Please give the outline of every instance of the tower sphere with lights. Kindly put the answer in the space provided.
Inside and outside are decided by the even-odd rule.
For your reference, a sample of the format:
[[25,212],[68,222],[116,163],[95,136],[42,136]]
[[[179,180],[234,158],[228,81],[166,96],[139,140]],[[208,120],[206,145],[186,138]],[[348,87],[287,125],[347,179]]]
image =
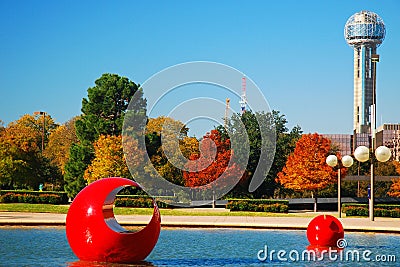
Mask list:
[[351,16],[346,22],[344,30],[344,35],[347,42],[354,50],[354,115],[353,124],[355,133],[371,133],[371,125],[375,123],[372,119],[376,114],[374,114],[376,99],[376,64],[379,60],[379,55],[377,55],[377,47],[381,44],[385,37],[385,26],[383,20],[376,13],[369,11],[361,11]]
[[385,26],[383,20],[376,13],[369,11],[362,11],[351,16],[347,21],[344,31],[345,38],[347,42],[350,46],[365,45],[372,45],[379,46],[385,38]]

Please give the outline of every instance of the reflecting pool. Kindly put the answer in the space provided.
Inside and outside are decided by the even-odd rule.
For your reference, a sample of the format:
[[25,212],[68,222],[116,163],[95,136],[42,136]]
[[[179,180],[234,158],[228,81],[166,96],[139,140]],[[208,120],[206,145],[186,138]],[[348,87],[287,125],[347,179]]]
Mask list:
[[143,266],[260,266],[264,265],[283,266],[400,266],[400,235],[390,234],[378,234],[346,233],[345,238],[348,246],[342,251],[332,251],[331,255],[321,255],[317,253],[315,258],[304,253],[308,245],[305,231],[255,230],[221,229],[162,229],[158,243],[145,262],[138,265],[105,264],[81,262],[75,257],[68,244],[65,234],[65,228],[39,227],[0,227],[0,266]]

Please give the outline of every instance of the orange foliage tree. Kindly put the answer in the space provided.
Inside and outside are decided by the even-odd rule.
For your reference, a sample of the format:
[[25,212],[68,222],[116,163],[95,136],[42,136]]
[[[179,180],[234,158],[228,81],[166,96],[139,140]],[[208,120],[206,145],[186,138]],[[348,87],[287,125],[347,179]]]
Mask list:
[[[94,143],[95,157],[91,163],[85,171],[84,175],[84,179],[89,183],[102,178],[111,177],[121,177],[130,178],[131,176],[127,165],[125,161],[122,144],[122,137],[120,136],[101,135],[98,140]],[[135,159],[130,160],[139,160],[144,157],[139,153],[134,153]]]
[[331,167],[326,164],[326,158],[331,150],[331,141],[321,135],[316,133],[312,134],[305,134],[298,140],[294,152],[287,158],[286,165],[278,175],[276,181],[283,185],[285,188],[292,189],[296,191],[303,191],[307,190],[311,191],[313,197],[315,196],[314,210],[316,211],[316,201],[317,191],[324,188],[328,185],[337,182],[337,173]]
[[394,197],[399,197],[400,199],[400,179],[397,179],[397,181],[393,180],[393,184],[391,185],[390,190],[388,193],[388,195]]
[[[161,147],[158,147],[158,154],[152,156],[151,161],[154,167],[158,173],[160,175],[167,180],[175,184],[180,185],[184,185],[184,181],[182,177],[182,172],[180,166],[175,166],[171,161],[167,159]],[[190,158],[191,155],[199,155],[199,143],[197,139],[193,137],[185,137],[181,140],[179,140],[179,151],[175,151],[171,157],[175,157],[176,162],[181,163],[180,159],[176,159],[176,157],[180,151],[185,158]]]
[[70,148],[74,143],[78,143],[79,141],[76,134],[75,127],[75,121],[80,117],[75,117],[70,120],[64,124],[56,128],[49,136],[49,140],[46,147],[44,151],[44,155],[49,159],[50,159],[52,163],[59,167],[62,173],[62,174],[66,174],[64,168],[69,159],[69,152]]
[[146,126],[146,134],[157,133],[155,134],[161,135],[164,127],[164,131],[169,130],[176,132],[180,132],[182,138],[187,135],[189,129],[186,126],[186,125],[178,120],[175,120],[169,117],[161,116],[160,116],[156,118],[149,118],[149,119]]
[[47,182],[55,183],[60,178],[60,174],[56,168],[50,164],[49,160],[42,155],[41,151],[42,137],[46,144],[47,135],[57,126],[49,114],[45,118],[45,134],[43,137],[43,122],[42,117],[26,114],[16,121],[12,122],[5,128],[1,128],[0,135],[0,188],[15,189],[20,188],[37,189],[39,184]]
[[[392,186],[391,184],[390,190],[387,194],[392,197],[399,197],[400,199],[400,179],[394,180],[393,178],[392,182]],[[393,165],[394,164],[396,168],[396,171],[399,175],[400,173],[400,163],[396,161],[393,161]]]
[[207,133],[202,139],[200,153],[194,153],[188,158],[190,159],[184,167],[189,171],[183,171],[183,177],[185,182],[185,186],[194,187],[202,186],[210,183],[216,180],[224,173],[226,173],[228,177],[238,176],[242,174],[242,170],[238,165],[234,163],[230,166],[229,165],[233,152],[230,148],[230,140],[228,139],[222,140],[220,133],[216,130],[212,130],[211,133]]
[[[188,129],[185,124],[180,121],[173,119],[169,117],[162,116],[155,118],[150,118],[146,126],[146,141],[147,151],[153,166],[157,173],[168,181],[178,185],[184,185],[181,168],[183,168],[184,164],[192,153],[196,153],[198,150],[198,140],[195,138],[187,136]],[[152,173],[152,168],[146,168],[145,169],[151,177],[158,174]],[[182,153],[184,158],[180,157]]]

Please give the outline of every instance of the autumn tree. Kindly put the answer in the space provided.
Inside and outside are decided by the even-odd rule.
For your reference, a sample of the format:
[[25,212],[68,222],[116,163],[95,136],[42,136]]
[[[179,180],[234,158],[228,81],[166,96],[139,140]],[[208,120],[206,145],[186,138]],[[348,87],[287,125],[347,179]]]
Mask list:
[[[200,145],[200,153],[194,153],[190,156],[189,160],[184,167],[188,170],[183,172],[183,178],[187,187],[198,187],[210,184],[216,180],[221,180],[224,173],[225,180],[220,183],[228,185],[242,176],[244,169],[237,164],[236,163],[230,164],[234,153],[231,149],[229,139],[222,140],[220,133],[216,130],[212,130],[211,132],[206,134],[203,138]],[[214,190],[213,192],[213,198],[215,201]]]
[[393,182],[390,188],[390,191],[388,193],[389,196],[394,197],[399,197],[400,199],[400,179],[397,179],[397,181],[393,179],[392,182]]
[[44,151],[44,155],[54,164],[59,167],[63,175],[65,174],[65,164],[68,162],[70,149],[73,144],[77,144],[79,141],[76,135],[75,126],[76,121],[80,117],[75,117],[68,121],[64,124],[58,127],[50,134],[48,139],[48,143]]
[[0,121],[0,133],[5,129],[4,124],[4,123],[1,119]]
[[183,162],[187,161],[187,160],[192,153],[198,152],[198,142],[196,138],[188,137],[187,134],[189,130],[184,123],[169,117],[161,116],[156,118],[150,118],[146,126],[146,145],[148,154],[151,162],[159,175],[171,182],[178,185],[183,185],[184,183],[181,170],[183,166]]
[[[182,159],[177,159],[177,154],[180,152],[175,151],[176,154],[170,155],[174,158],[170,159],[166,158],[165,154],[161,152],[161,155],[155,155],[150,159],[153,165],[159,174],[167,180],[177,185],[184,185],[184,183],[182,171],[182,167],[180,163],[182,163]],[[182,154],[185,159],[189,159],[191,155],[199,154],[199,144],[198,140],[194,137],[184,137],[179,143],[179,150]],[[173,164],[179,162],[175,165]]]
[[[400,199],[400,179],[395,180],[394,178],[392,181],[392,186],[391,184],[390,190],[387,194],[392,197],[399,197]],[[395,166],[395,170],[396,170],[398,176],[400,173],[400,163],[396,161],[393,161],[393,165]]]
[[[122,136],[101,135],[98,139],[94,144],[94,149],[95,157],[84,173],[84,179],[90,183],[96,180],[107,177],[120,177],[131,178],[131,176],[127,165],[125,161],[122,144]],[[135,155],[131,155],[135,157],[134,161],[139,161],[144,157],[140,153]]]
[[[187,138],[187,134],[189,130],[184,123],[178,120],[174,120],[173,118],[162,116],[155,118],[149,118],[146,127],[145,131],[146,137],[146,147],[150,158],[153,164],[157,166],[165,164],[168,160],[165,155],[165,151],[173,156],[173,155],[178,153],[177,149],[183,145],[183,140]],[[177,146],[173,146],[177,143],[175,142],[179,142]],[[190,155],[184,155],[187,157]]]
[[85,181],[83,177],[85,170],[94,158],[94,152],[93,143],[102,135],[118,136],[122,134],[122,128],[126,110],[132,97],[136,93],[141,95],[136,98],[137,103],[133,103],[134,108],[132,111],[145,112],[146,102],[142,95],[142,90],[135,83],[124,77],[121,77],[115,74],[103,74],[100,78],[95,81],[95,86],[88,89],[88,98],[82,99],[82,114],[75,124],[76,132],[79,142],[71,146],[70,151],[70,157],[65,167],[65,172],[64,179],[66,184],[65,189],[71,197],[75,196],[85,185]]
[[[289,131],[286,127],[282,128],[277,128],[277,136],[275,157],[272,166],[268,175],[270,177],[269,180],[275,180],[278,175],[278,173],[282,171],[286,164],[287,159],[294,150],[296,146],[297,141],[301,138],[302,134],[303,133],[299,125],[295,126]],[[279,183],[275,183],[275,190],[274,195],[279,197],[281,193],[285,194],[287,190]],[[280,118],[286,124],[287,122],[285,118]]]
[[190,159],[185,166],[189,171],[184,171],[183,174],[185,186],[192,187],[202,186],[210,183],[217,179],[221,174],[225,172],[229,162],[231,153],[229,138],[222,142],[220,134],[217,130],[213,130],[204,136],[201,142],[201,153],[194,153],[188,158]]
[[178,132],[178,137],[179,139],[183,139],[188,134],[189,128],[187,128],[185,124],[178,120],[176,120],[172,118],[164,116],[160,116],[156,118],[149,118],[149,119],[147,123],[145,132],[148,134],[154,133],[158,135],[160,135],[163,133],[169,133]]
[[[48,141],[48,137],[58,126],[50,115],[46,113],[46,116],[38,115],[40,114],[34,115],[26,114],[24,115],[16,121],[10,123],[7,127],[12,132],[14,138],[20,138],[20,142],[26,142],[30,143],[35,142],[40,151],[43,137],[44,141],[44,145],[46,146]],[[43,122],[43,118],[45,119]]]
[[304,134],[297,142],[293,153],[288,158],[285,166],[281,172],[279,172],[276,181],[283,185],[284,187],[298,191],[302,191],[306,190],[311,191],[312,197],[315,197],[314,207],[314,211],[316,211],[317,194],[318,190],[325,188],[328,185],[337,182],[337,174],[331,167],[327,165],[325,161],[331,150],[331,141],[321,135],[316,133],[312,134]]
[[46,137],[56,126],[51,116],[47,115],[45,119],[47,127],[43,128],[43,122],[41,117],[29,115],[25,115],[16,121],[11,123],[0,131],[0,185],[2,188],[15,189],[20,188],[33,189],[37,189],[39,184],[48,182],[53,183],[59,179],[60,175],[57,168],[51,164],[49,160],[42,154],[41,148],[43,129],[45,129],[44,139],[48,139]]

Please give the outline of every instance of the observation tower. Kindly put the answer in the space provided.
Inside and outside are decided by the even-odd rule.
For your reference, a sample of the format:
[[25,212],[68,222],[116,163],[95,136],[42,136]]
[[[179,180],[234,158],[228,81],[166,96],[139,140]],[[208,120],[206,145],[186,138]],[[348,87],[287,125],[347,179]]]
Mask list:
[[355,134],[374,134],[373,132],[376,128],[376,111],[375,107],[376,99],[376,64],[379,60],[379,56],[377,53],[377,48],[381,44],[385,37],[385,26],[383,21],[376,13],[369,11],[363,11],[353,14],[347,21],[344,30],[344,35],[347,42],[354,50],[354,115],[353,126]]

